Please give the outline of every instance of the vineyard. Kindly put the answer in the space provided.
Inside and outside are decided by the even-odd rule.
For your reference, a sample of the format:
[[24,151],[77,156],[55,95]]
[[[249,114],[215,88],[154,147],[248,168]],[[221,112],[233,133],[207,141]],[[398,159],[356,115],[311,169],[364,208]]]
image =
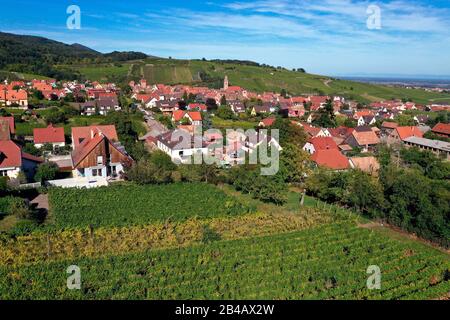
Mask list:
[[[42,262],[31,265],[0,267],[0,299],[303,299],[425,299],[442,297],[450,291],[450,260],[446,254],[417,243],[398,241],[371,230],[360,228],[349,222],[335,222],[304,230],[268,236],[224,241],[214,241],[203,245],[172,249],[163,249],[94,258],[83,258],[50,262]],[[72,264],[81,267],[82,290],[69,290],[66,286],[66,268]],[[369,265],[378,265],[381,271],[381,290],[369,290],[366,285],[368,275],[366,271]]]
[[170,220],[179,221],[194,217],[202,218],[228,216],[234,216],[254,211],[253,207],[237,200],[211,185],[200,183],[175,183],[167,185],[150,185],[146,186],[128,185],[121,185],[92,189],[51,189],[49,193],[50,210],[54,225],[59,228],[73,228],[86,227],[139,225]]

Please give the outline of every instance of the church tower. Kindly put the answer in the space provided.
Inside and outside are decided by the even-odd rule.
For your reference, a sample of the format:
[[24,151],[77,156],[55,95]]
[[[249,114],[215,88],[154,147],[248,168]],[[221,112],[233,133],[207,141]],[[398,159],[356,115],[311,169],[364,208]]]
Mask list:
[[226,90],[228,89],[229,85],[228,77],[229,76],[225,75],[223,89]]

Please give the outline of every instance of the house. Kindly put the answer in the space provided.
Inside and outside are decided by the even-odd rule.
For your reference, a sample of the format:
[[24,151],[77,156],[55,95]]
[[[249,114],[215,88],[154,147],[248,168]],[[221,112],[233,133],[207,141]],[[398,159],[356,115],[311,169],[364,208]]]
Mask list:
[[413,118],[417,125],[426,125],[430,118],[426,115],[415,115],[417,116],[413,116],[415,117]]
[[33,129],[34,144],[37,149],[42,148],[46,144],[51,144],[54,150],[56,147],[61,148],[65,146],[65,141],[64,128],[60,127],[55,127],[51,124],[46,128],[37,128]]
[[7,106],[18,105],[20,109],[21,108],[23,109],[27,109],[28,105],[28,92],[22,89],[17,90],[9,89],[10,90],[5,89],[0,91],[0,104],[6,105]]
[[133,160],[127,153],[124,148],[118,141],[115,126],[95,126],[93,127],[82,127],[72,128],[72,136],[74,140],[74,148],[71,155],[72,165],[72,173],[74,178],[84,177],[86,178],[101,177],[106,178],[119,176],[124,171],[124,167],[131,164]]
[[201,112],[197,111],[192,111],[175,110],[172,114],[172,121],[177,124],[184,124],[183,122],[196,126],[201,126],[202,124],[202,119]]
[[207,106],[205,104],[199,103],[190,103],[187,108],[188,110],[197,111],[206,112],[207,110]]
[[439,156],[444,156],[446,160],[450,160],[450,143],[442,141],[422,138],[420,137],[412,136],[403,140],[404,145],[408,148],[411,147],[416,147],[422,150],[427,150],[432,152]]
[[258,105],[253,107],[251,111],[251,115],[253,116],[257,116],[259,114],[266,114],[271,113],[271,107],[267,104],[263,105]]
[[351,168],[348,159],[343,155],[342,155],[340,151],[336,149],[326,149],[324,150],[318,150],[311,156],[311,160],[316,163],[317,166],[323,167],[334,170],[345,170]]
[[288,106],[288,115],[289,117],[300,118],[304,116],[306,111],[303,105],[303,104],[299,105],[294,105]]
[[92,139],[93,135],[97,132],[101,132],[110,140],[114,142],[118,141],[117,133],[114,125],[92,125],[94,126],[78,127],[72,127],[71,131],[72,147],[75,150],[84,140]]
[[367,115],[359,117],[358,122],[358,126],[368,126],[372,125],[376,123],[376,118],[372,115]]
[[393,122],[384,121],[381,126],[381,133],[386,136],[388,136],[399,126],[397,123]]
[[331,137],[331,135],[327,128],[321,128],[315,127],[306,123],[299,123],[293,122],[296,124],[300,125],[309,136],[310,137]]
[[96,100],[97,111],[98,110],[100,115],[105,115],[109,112],[114,111],[119,111],[121,110],[117,97],[113,97],[105,96],[107,97],[101,96]]
[[355,129],[353,128],[342,126],[338,126],[340,127],[333,128],[329,128],[328,131],[335,142],[338,145],[342,144],[351,134]]
[[43,159],[34,156],[23,152],[20,147],[16,145],[13,141],[9,140],[0,141],[0,176],[5,176],[11,179],[16,179],[21,171],[25,173],[27,179],[31,180],[34,176],[38,165],[43,162]]
[[362,148],[364,153],[370,150],[381,142],[379,138],[376,133],[372,130],[368,131],[362,131],[354,130],[350,136],[345,140],[344,144],[347,144],[353,147]]
[[270,117],[266,118],[260,121],[258,126],[261,127],[269,127],[273,125],[275,123],[276,119],[275,117]]
[[179,129],[175,129],[164,133],[154,138],[156,146],[161,150],[170,156],[171,160],[177,163],[188,163],[192,161],[192,156],[199,155],[203,155],[207,154],[208,150],[206,143],[199,137],[193,136],[188,132],[184,130]]
[[395,128],[387,138],[387,142],[389,145],[401,143],[405,139],[413,136],[421,138],[423,137],[423,133],[418,127],[410,126],[402,126],[404,127],[399,127]]
[[432,132],[440,136],[450,138],[450,124],[438,123],[432,128]]
[[85,102],[80,104],[80,110],[83,115],[87,116],[91,116],[96,114],[98,110],[97,107],[96,102],[94,101],[87,101]]
[[372,175],[377,175],[380,169],[380,165],[376,157],[370,156],[372,157],[352,157],[349,159],[351,167],[357,169],[361,170]]
[[303,150],[309,152],[307,153],[313,154],[319,150],[328,150],[333,149],[338,150],[338,147],[336,143],[332,137],[315,137],[313,138],[312,138],[307,142],[303,148]]
[[372,110],[364,109],[357,111],[353,116],[354,119],[359,121],[360,118],[364,117],[373,116],[374,114]]
[[246,111],[245,104],[238,100],[234,101],[230,101],[229,104],[231,108],[231,110],[236,114],[243,113]]

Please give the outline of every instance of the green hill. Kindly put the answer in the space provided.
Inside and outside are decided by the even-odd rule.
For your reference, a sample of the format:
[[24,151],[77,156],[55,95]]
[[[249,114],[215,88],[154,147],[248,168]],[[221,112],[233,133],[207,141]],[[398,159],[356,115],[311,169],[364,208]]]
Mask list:
[[221,87],[226,74],[229,78],[231,84],[259,92],[269,91],[280,92],[282,88],[295,95],[308,94],[342,95],[347,98],[363,102],[391,99],[409,99],[418,103],[441,102],[450,102],[450,94],[431,93],[424,90],[417,90],[362,83],[338,79],[263,65],[249,61],[228,60],[224,61],[186,60],[165,59],[151,56],[138,52],[115,52],[103,54],[79,44],[70,45],[40,37],[9,34],[0,32],[0,78],[30,78],[42,76],[64,79],[84,79],[106,81],[112,81],[123,84],[129,81],[144,78],[150,83],[201,85],[216,88]]
[[112,62],[119,61],[126,61],[134,59],[142,59],[148,56],[146,54],[135,52],[115,52],[103,54],[79,44],[67,44],[41,37],[24,35],[19,35],[0,32],[0,70],[8,72],[15,72],[23,74],[34,74],[62,79],[72,78],[72,79],[81,77],[69,65],[79,62],[90,63]]
[[418,103],[441,102],[450,102],[450,94],[431,93],[421,90],[393,87],[336,79],[325,76],[311,74],[259,65],[234,62],[193,60],[182,60],[155,58],[149,58],[125,63],[119,66],[112,64],[79,65],[73,67],[83,75],[92,80],[111,80],[118,79],[137,80],[144,78],[150,83],[204,85],[217,88],[222,87],[223,79],[227,74],[231,84],[243,87],[247,89],[259,92],[270,91],[279,92],[283,88],[292,94],[316,94],[343,95],[348,98],[363,102],[367,102],[397,98],[398,99],[410,99]]

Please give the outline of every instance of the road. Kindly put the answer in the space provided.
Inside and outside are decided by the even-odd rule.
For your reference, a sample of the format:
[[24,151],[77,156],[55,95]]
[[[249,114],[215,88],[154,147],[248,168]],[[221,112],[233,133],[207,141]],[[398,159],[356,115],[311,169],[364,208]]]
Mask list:
[[168,131],[168,129],[162,124],[154,118],[154,116],[153,112],[146,110],[142,107],[138,107],[140,111],[144,113],[144,119],[145,117],[147,127],[149,131],[142,137],[139,139],[144,140],[150,136],[155,137],[163,133]]

